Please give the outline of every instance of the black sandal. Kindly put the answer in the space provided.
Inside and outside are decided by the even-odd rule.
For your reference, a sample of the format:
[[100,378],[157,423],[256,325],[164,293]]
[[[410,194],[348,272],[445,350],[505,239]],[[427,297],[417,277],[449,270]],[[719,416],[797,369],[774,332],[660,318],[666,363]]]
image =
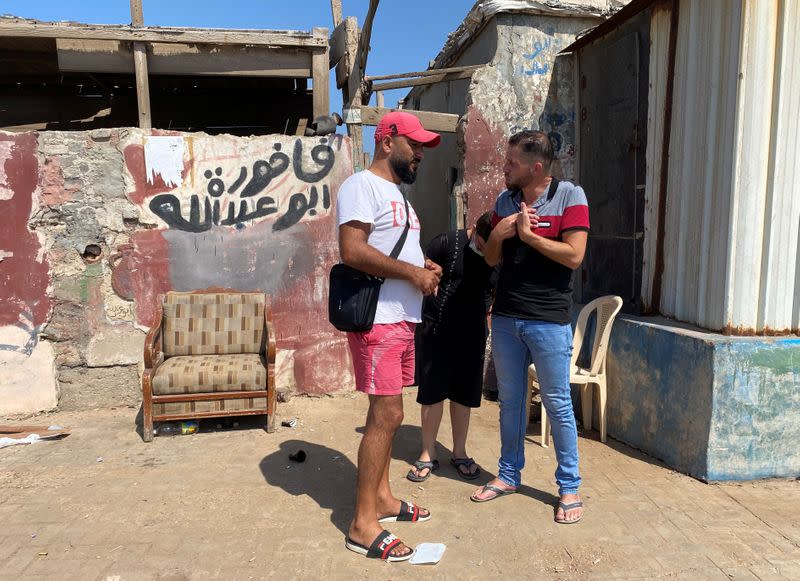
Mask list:
[[[474,473],[470,471],[473,466],[477,466],[473,458],[451,458],[450,462],[456,469],[461,477],[466,480],[473,480],[479,477],[481,472],[480,467],[477,467]],[[463,467],[466,471],[462,470]]]
[[369,547],[360,544],[347,537],[345,545],[350,550],[370,558],[380,559],[389,562],[396,562],[408,560],[412,557],[415,551],[413,548],[406,546],[409,552],[399,555],[392,555],[391,551],[403,542],[387,530],[383,530],[375,539]]
[[[424,482],[429,478],[432,472],[439,469],[439,464],[438,460],[426,461],[416,460],[413,465],[417,471],[416,475],[413,469],[409,470],[407,477],[410,481],[417,482]],[[422,470],[428,468],[428,473],[424,476],[419,476],[418,473]]]

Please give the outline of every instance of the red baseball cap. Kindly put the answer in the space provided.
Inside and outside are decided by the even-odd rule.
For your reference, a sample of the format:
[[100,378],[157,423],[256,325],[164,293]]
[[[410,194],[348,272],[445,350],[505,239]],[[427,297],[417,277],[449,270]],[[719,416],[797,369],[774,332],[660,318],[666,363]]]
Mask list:
[[384,136],[402,135],[422,144],[426,147],[434,147],[438,145],[441,138],[439,134],[425,130],[419,118],[409,113],[401,111],[393,111],[383,116],[377,124],[374,136],[376,142],[380,141]]

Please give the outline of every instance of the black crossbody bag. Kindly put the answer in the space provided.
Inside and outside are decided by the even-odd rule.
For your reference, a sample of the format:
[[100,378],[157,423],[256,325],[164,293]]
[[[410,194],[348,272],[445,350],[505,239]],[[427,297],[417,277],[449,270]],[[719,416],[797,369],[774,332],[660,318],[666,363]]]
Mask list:
[[[328,310],[330,323],[338,330],[348,332],[358,332],[369,331],[373,326],[380,290],[385,278],[371,275],[339,262],[331,268],[329,280],[329,293]],[[404,196],[406,215],[406,224],[402,233],[389,256],[396,260],[405,242],[410,225],[410,219],[408,203]]]

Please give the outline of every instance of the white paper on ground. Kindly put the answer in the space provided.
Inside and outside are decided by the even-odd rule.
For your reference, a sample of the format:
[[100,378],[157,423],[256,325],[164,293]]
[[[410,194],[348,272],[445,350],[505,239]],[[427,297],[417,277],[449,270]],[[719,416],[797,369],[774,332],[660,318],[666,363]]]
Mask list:
[[415,553],[410,560],[410,564],[434,564],[438,563],[446,549],[446,545],[442,543],[421,543],[417,545]]
[[14,438],[0,437],[0,448],[2,448],[14,445],[19,445],[30,444],[36,442],[42,438],[37,434],[30,434],[26,437],[17,439]]

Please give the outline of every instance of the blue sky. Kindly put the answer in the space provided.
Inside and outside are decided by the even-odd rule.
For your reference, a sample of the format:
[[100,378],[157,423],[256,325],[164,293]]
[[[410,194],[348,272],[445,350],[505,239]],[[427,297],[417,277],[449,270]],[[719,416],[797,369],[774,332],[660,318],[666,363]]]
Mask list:
[[[379,6],[373,28],[367,74],[377,75],[424,70],[441,49],[449,33],[456,29],[474,4],[474,0],[383,0]],[[224,2],[204,0],[142,0],[145,25],[232,28],[252,28],[309,30],[316,26],[333,27],[329,0],[236,0]],[[126,24],[130,22],[129,0],[0,0],[0,13],[49,21],[68,20],[90,23],[111,24]],[[369,0],[343,0],[343,15],[356,17],[362,25],[369,4]],[[408,89],[385,92],[385,104],[392,107],[407,93]],[[341,110],[341,93],[335,89],[335,80],[331,79],[331,110]]]

